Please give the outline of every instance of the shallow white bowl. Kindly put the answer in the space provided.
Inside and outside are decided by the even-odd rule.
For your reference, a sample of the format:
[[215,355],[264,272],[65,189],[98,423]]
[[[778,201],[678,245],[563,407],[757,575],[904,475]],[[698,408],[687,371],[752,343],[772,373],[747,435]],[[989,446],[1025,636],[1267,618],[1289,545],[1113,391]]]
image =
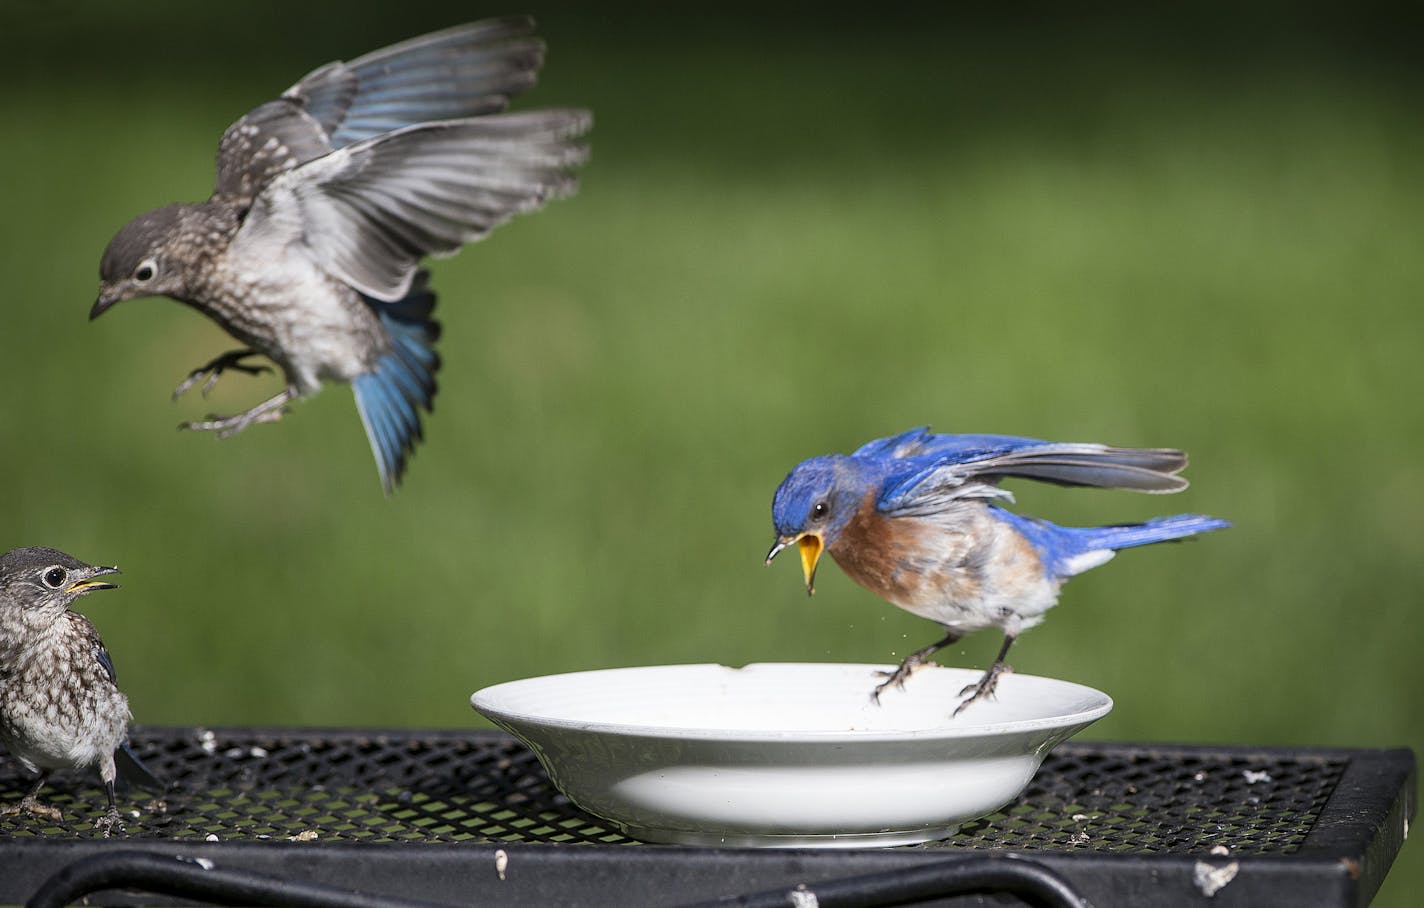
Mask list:
[[960,688],[981,678],[980,671],[937,667],[921,669],[899,690],[888,690],[877,707],[868,696],[889,665],[763,663],[734,668],[711,664],[639,667],[543,676],[486,687],[471,696],[474,708],[531,746],[556,786],[581,808],[606,820],[633,838],[649,841],[719,846],[852,847],[914,843],[949,836],[964,822],[1003,807],[1023,790],[1050,749],[1110,711],[1112,699],[1097,690],[1068,682],[1014,674],[1002,675],[995,700],[979,701],[952,719]]

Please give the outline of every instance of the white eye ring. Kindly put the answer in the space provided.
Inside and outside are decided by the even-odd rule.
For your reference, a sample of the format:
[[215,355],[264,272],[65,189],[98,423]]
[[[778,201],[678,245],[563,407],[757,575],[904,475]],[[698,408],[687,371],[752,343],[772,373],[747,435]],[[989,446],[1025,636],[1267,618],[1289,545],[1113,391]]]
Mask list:
[[68,572],[61,566],[55,565],[46,569],[42,575],[43,583],[52,589],[60,589],[68,578]]
[[134,272],[134,279],[140,283],[146,283],[152,280],[157,274],[157,261],[152,258],[141,261]]

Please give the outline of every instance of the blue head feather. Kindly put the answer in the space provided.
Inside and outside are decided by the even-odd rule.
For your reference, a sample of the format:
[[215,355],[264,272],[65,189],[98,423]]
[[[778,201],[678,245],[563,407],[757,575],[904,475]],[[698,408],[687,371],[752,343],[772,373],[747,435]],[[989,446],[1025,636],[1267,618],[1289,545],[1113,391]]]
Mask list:
[[[776,491],[772,507],[775,531],[780,537],[794,536],[810,529],[822,533],[828,544],[833,541],[855,513],[870,488],[863,467],[855,459],[842,455],[827,455],[809,459],[797,465],[786,477]],[[817,505],[825,505],[825,509],[818,514]]]

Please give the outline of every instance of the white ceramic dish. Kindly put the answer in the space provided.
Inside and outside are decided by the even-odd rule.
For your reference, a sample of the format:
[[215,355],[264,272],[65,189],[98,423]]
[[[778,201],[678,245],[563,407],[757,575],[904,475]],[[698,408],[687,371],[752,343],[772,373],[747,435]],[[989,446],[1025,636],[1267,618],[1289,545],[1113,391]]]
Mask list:
[[1001,677],[996,699],[979,702],[952,719],[960,688],[982,676],[976,670],[930,667],[917,672],[902,690],[888,690],[877,707],[868,696],[886,665],[764,663],[737,669],[713,664],[638,667],[535,677],[484,688],[471,696],[474,708],[531,746],[556,785],[577,805],[643,841],[723,846],[798,847],[856,847],[913,843],[950,836],[962,822],[993,812],[1018,796],[1053,747],[1109,712],[1112,699],[1092,688],[1047,678],[1010,674]]

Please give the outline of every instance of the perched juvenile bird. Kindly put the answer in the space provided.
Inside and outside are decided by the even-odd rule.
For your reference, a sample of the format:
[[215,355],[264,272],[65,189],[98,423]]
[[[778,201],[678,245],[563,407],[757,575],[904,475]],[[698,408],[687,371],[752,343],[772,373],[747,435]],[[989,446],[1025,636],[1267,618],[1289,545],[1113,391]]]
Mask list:
[[0,742],[28,771],[40,773],[38,781],[23,800],[0,809],[0,815],[26,812],[59,821],[60,811],[37,799],[52,769],[97,767],[105,787],[110,809],[94,823],[106,835],[124,829],[115,802],[116,757],[126,779],[157,788],[158,783],[127,747],[127,726],[131,716],[127,699],[118,689],[111,659],[91,621],[68,609],[81,595],[117,587],[98,578],[118,573],[117,568],[88,565],[63,552],[43,547],[15,549],[0,557]]
[[1186,454],[1172,449],[1134,449],[993,435],[936,435],[921,427],[893,437],[872,441],[850,455],[817,456],[796,466],[777,489],[772,506],[776,540],[765,562],[789,546],[798,546],[808,594],[821,553],[826,550],[853,580],[897,606],[942,625],[944,637],[907,657],[874,691],[875,700],[890,684],[899,687],[937,651],[974,631],[996,626],[1006,635],[998,656],[979,682],[965,688],[955,714],[994,691],[1010,646],[1021,632],[1040,623],[1066,579],[1110,560],[1118,549],[1175,539],[1229,526],[1225,521],[1193,514],[1158,518],[1139,524],[1082,528],[1060,526],[1005,510],[997,502],[1014,500],[998,483],[1006,477],[1022,477],[1068,486],[1088,486],[1156,493],[1180,492],[1188,483],[1177,475],[1187,464]]
[[587,110],[555,110],[503,113],[511,98],[533,86],[545,50],[527,17],[480,21],[419,37],[347,62],[328,63],[230,125],[218,145],[216,190],[206,203],[169,205],[140,215],[115,234],[102,257],[100,293],[89,314],[92,320],[124,299],[165,295],[198,309],[244,345],[192,371],[174,392],[175,398],[201,380],[205,394],[225,369],[255,374],[267,368],[244,360],[260,353],[281,368],[287,385],[280,393],[242,413],[183,425],[227,437],[255,423],[277,421],[294,399],[314,393],[327,379],[351,383],[386,493],[392,490],[422,432],[420,409],[430,410],[436,387],[438,323],[430,318],[435,299],[418,264],[424,257],[452,254],[513,216],[575,191],[574,171],[588,156],[579,138],[592,124]]

